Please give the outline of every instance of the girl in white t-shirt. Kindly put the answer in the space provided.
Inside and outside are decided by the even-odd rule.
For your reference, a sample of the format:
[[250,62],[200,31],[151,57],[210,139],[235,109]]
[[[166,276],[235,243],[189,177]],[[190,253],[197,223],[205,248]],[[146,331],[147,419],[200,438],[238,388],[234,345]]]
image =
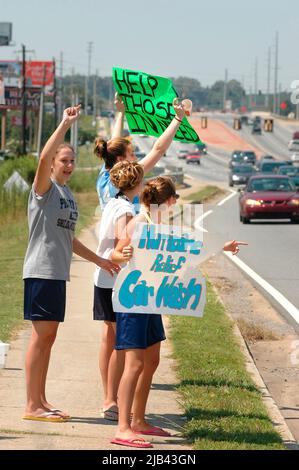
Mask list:
[[[96,268],[94,279],[94,319],[104,321],[100,351],[100,372],[102,380],[104,396],[103,407],[103,417],[114,421],[118,421],[117,393],[118,386],[123,370],[123,354],[117,354],[114,349],[115,343],[116,319],[112,304],[112,292],[116,277],[112,277],[106,274],[104,270],[100,268]],[[110,258],[127,224],[135,215],[135,211],[133,203],[134,198],[140,194],[142,186],[142,181],[144,173],[143,167],[136,162],[131,162],[125,161],[116,164],[110,172],[110,176],[111,180],[118,191],[115,197],[108,202],[102,214],[99,235],[99,243],[97,251],[98,256],[102,256],[101,253],[105,253],[105,257]]]

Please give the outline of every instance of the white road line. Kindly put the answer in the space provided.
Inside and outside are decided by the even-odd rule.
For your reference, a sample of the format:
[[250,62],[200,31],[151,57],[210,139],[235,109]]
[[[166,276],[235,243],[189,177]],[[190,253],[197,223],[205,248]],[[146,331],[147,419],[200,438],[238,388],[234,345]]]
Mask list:
[[207,232],[207,230],[203,228],[200,224],[201,221],[212,213],[213,213],[213,210],[210,210],[206,212],[201,216],[194,222],[194,226],[197,230],[205,232]]
[[218,160],[219,163],[227,165],[226,164],[228,163],[229,159],[229,157],[222,157],[208,150],[207,155],[207,156],[210,155],[217,160]]
[[231,194],[218,203],[217,206],[222,206],[224,204],[238,193],[236,191],[232,191],[231,189]]
[[238,258],[230,253],[224,252],[225,255],[232,261],[250,277],[257,283],[269,294],[285,309],[296,322],[299,325],[299,310],[282,294],[254,271],[242,261]]

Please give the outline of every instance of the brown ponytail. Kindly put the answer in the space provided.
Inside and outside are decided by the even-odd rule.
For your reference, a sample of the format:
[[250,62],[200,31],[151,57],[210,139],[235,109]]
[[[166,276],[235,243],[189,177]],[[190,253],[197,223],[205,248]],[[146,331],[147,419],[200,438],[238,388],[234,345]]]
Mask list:
[[150,205],[159,205],[163,204],[172,196],[176,197],[176,190],[175,185],[173,181],[170,177],[164,176],[160,176],[146,183],[142,192],[141,197],[141,201],[145,206],[150,207]]
[[127,149],[130,143],[127,139],[119,137],[121,138],[116,138],[109,141],[105,141],[104,139],[100,138],[96,138],[94,144],[94,154],[105,162],[105,166],[109,171],[117,162],[117,158],[121,157],[125,158]]

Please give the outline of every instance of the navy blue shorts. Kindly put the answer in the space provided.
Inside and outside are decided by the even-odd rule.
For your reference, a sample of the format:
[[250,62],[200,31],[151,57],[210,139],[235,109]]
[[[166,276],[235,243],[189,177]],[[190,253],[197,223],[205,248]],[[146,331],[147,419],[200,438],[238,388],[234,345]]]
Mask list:
[[66,294],[66,281],[60,280],[54,280],[34,278],[28,278],[24,280],[24,319],[34,321],[50,321],[63,322],[65,314]]
[[113,291],[112,288],[103,288],[94,286],[94,292],[93,315],[93,319],[96,320],[107,321],[112,322],[116,322],[116,318],[115,314],[113,310],[112,299],[112,295]]
[[115,349],[119,350],[128,349],[145,349],[153,345],[166,339],[163,325],[161,315],[157,314],[118,313],[116,314],[116,340]]

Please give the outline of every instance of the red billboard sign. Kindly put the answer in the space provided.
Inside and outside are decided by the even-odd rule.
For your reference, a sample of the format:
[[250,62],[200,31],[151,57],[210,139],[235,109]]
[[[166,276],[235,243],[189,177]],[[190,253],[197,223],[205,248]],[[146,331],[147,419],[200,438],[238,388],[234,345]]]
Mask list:
[[[54,65],[52,61],[26,61],[26,85],[29,87],[43,87],[43,68],[45,65],[45,83],[44,83],[46,87],[54,87]],[[22,63],[17,61],[0,61],[0,73],[4,79],[5,86],[14,87],[21,86]]]
[[52,61],[26,61],[26,82],[27,86],[32,87],[43,87],[43,71],[45,66],[45,81],[44,85],[54,87],[54,66]]

